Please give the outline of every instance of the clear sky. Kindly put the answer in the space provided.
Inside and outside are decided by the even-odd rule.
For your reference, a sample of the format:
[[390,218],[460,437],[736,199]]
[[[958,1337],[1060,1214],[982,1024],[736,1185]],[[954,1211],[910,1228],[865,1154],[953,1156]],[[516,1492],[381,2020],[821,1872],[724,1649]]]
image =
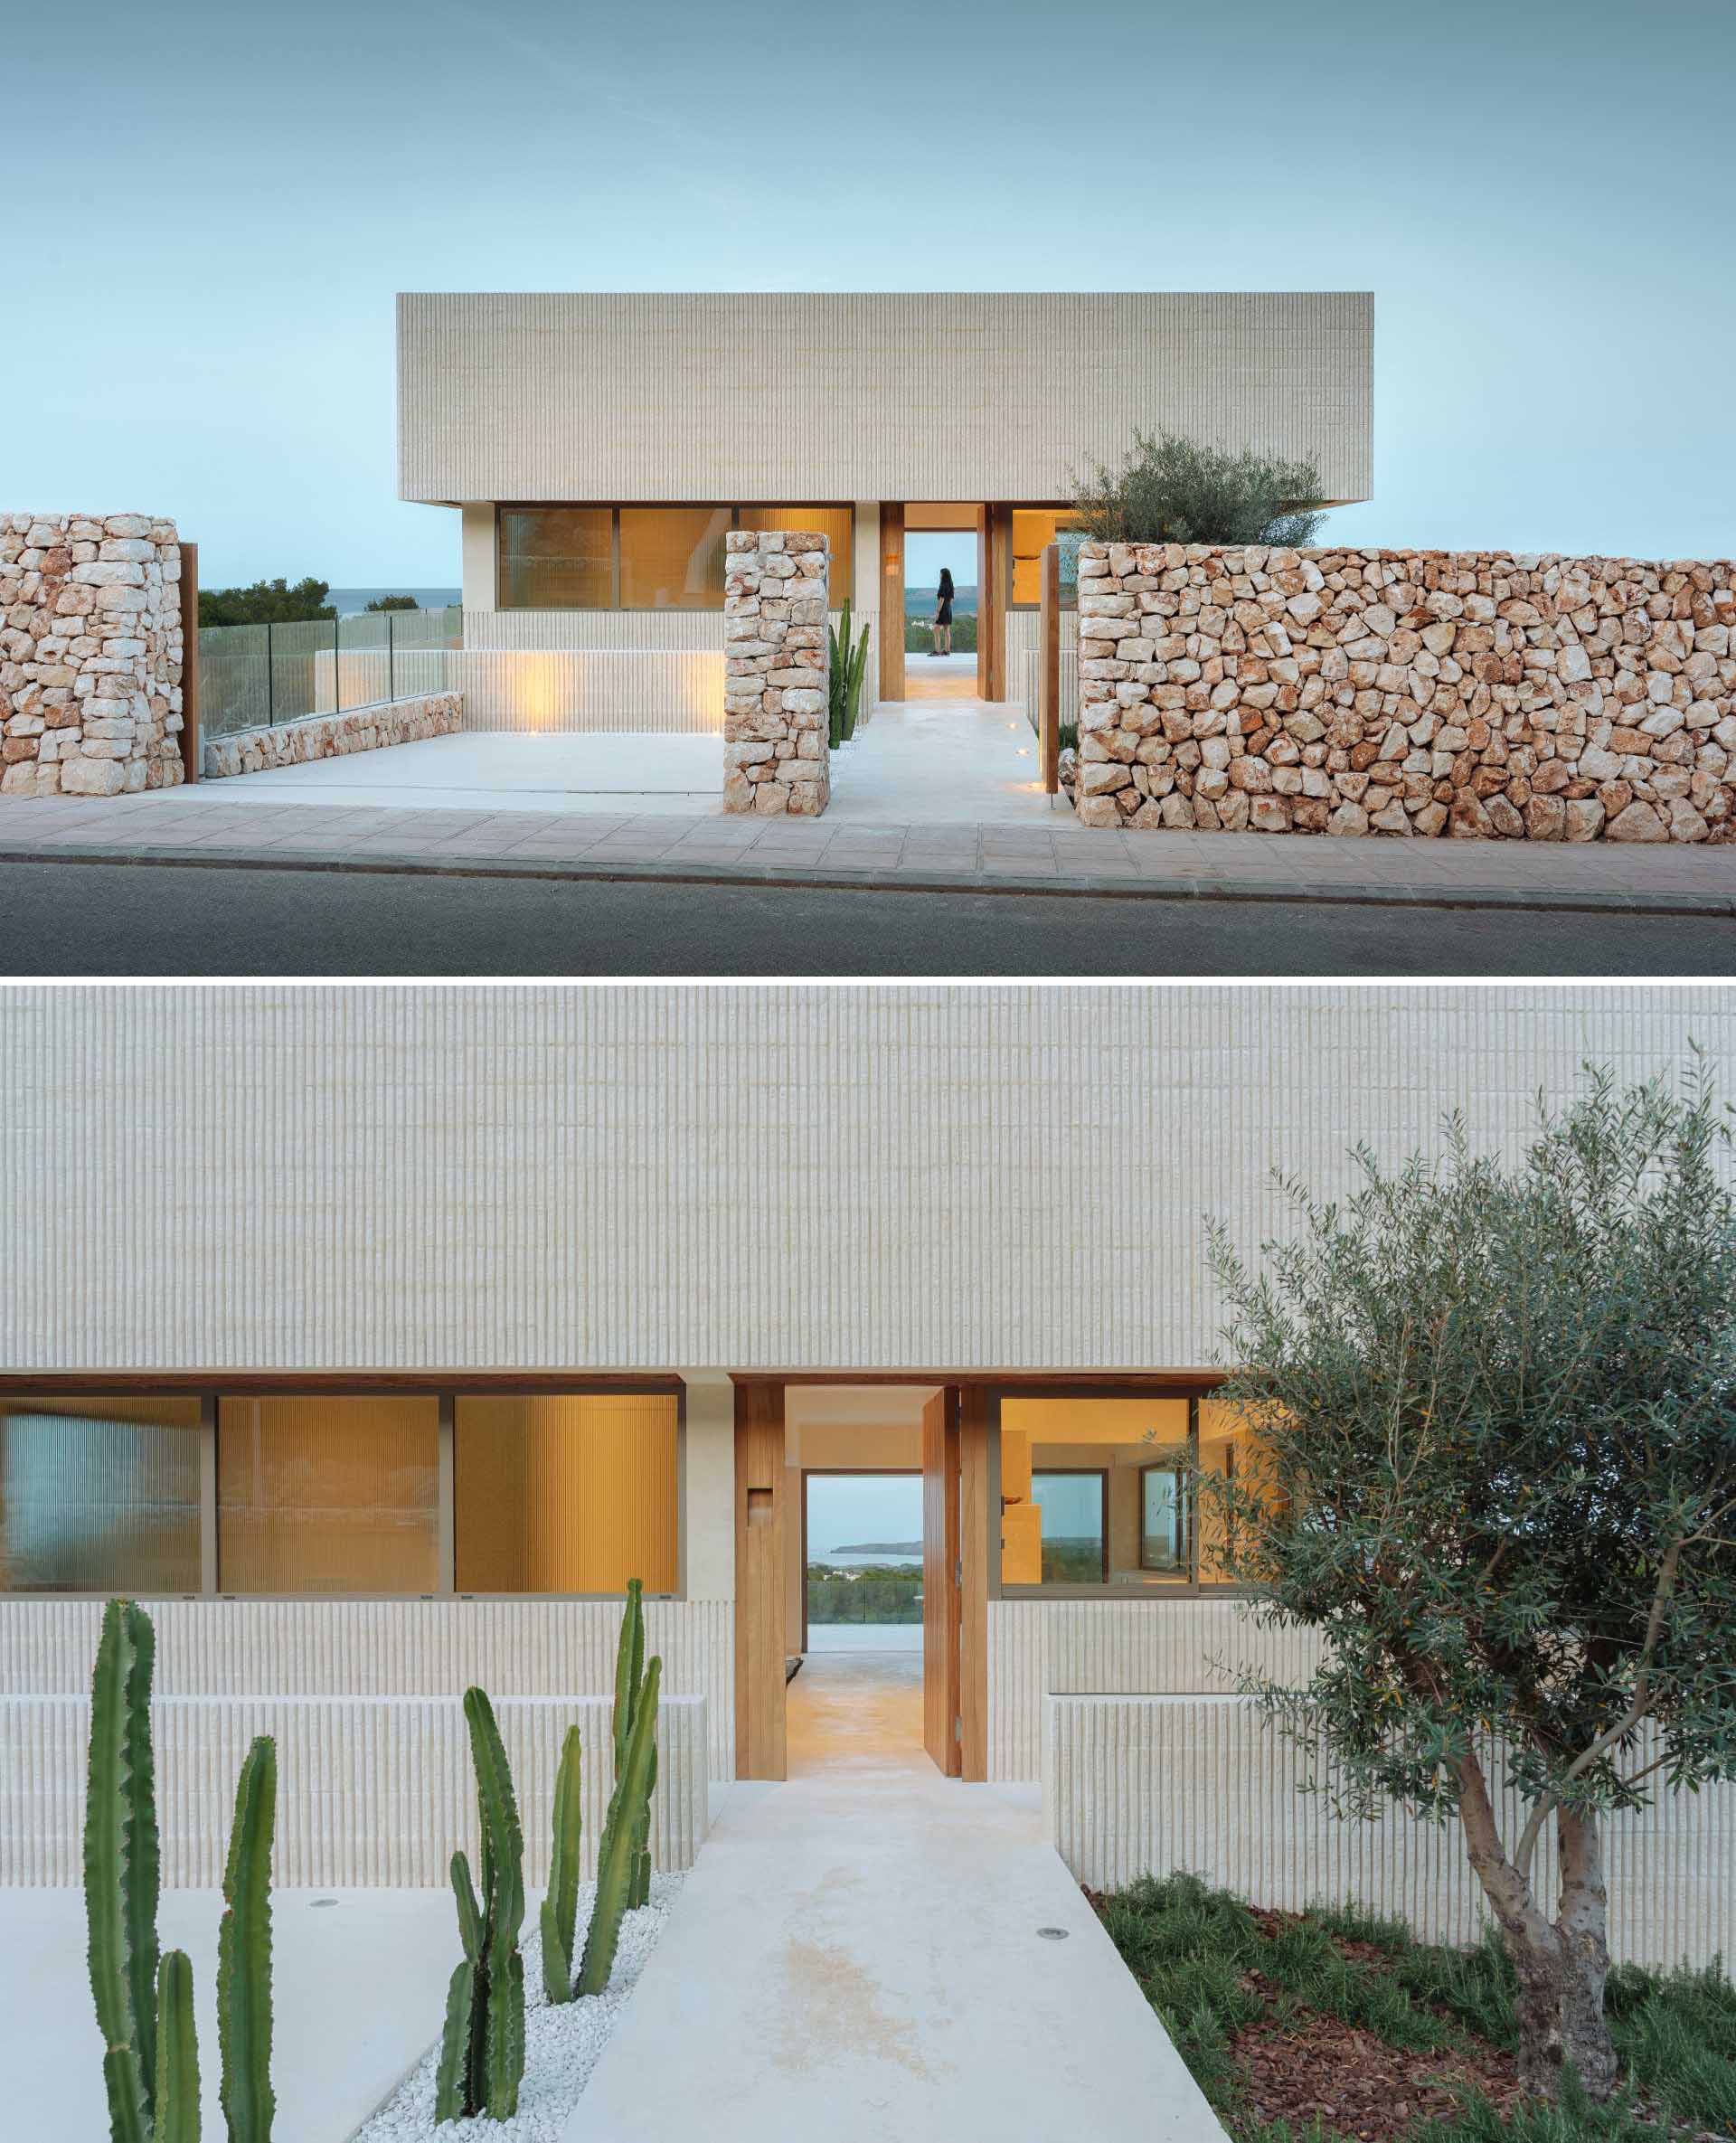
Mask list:
[[821,1557],[839,1548],[862,1544],[920,1541],[922,1534],[921,1484],[920,1477],[909,1476],[835,1475],[814,1474],[807,1477],[807,1541],[810,1558]]
[[88,0],[77,12],[12,7],[0,42],[0,99],[7,114],[7,264],[0,295],[0,502],[13,507],[168,510],[200,543],[206,581],[313,571],[338,585],[457,581],[457,515],[394,500],[392,299],[398,288],[1373,288],[1376,294],[1376,498],[1333,517],[1331,534],[1371,541],[1706,555],[1736,551],[1736,283],[1731,250],[1733,0],[1467,0],[1449,10],[1374,0],[1245,0],[1234,9],[1110,0],[1083,11],[1023,0],[750,13],[707,0],[627,8],[540,0],[307,0],[290,11],[192,0]]

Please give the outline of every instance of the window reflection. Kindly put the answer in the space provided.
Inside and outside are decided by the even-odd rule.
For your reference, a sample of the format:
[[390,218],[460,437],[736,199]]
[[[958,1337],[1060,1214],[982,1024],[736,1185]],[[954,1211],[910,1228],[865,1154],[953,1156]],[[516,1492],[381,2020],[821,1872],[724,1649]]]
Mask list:
[[200,1527],[200,1403],[197,1398],[24,1398],[0,1400],[0,1592],[86,1591],[143,1594],[199,1591],[202,1573]]
[[1132,1586],[1152,1591],[1234,1581],[1231,1548],[1221,1507],[1196,1487],[1197,1469],[1240,1477],[1249,1442],[1240,1419],[1209,1400],[1199,1402],[1196,1449],[1187,1398],[1038,1397],[1004,1395],[1000,1406],[1002,1583],[1011,1586]]
[[650,1592],[678,1590],[678,1405],[673,1395],[470,1395],[460,1392],[455,1405],[456,1581],[458,1591],[497,1593],[618,1593],[637,1576]]
[[218,1412],[219,1590],[241,1594],[422,1594],[435,1591],[439,1580],[439,1402],[436,1397],[295,1395],[220,1399]]

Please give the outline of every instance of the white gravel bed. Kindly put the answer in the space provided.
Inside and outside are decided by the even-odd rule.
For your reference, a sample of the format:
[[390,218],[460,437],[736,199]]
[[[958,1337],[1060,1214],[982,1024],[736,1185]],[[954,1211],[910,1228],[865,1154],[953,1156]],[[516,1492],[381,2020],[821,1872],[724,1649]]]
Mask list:
[[[684,1879],[682,1874],[653,1874],[651,1903],[625,1915],[611,1983],[604,1995],[549,2006],[542,1984],[538,1926],[539,1893],[527,1899],[526,1931],[522,1941],[526,1987],[526,2060],[516,2116],[500,2123],[484,2118],[436,2124],[433,2114],[441,2016],[434,2017],[435,2043],[383,2107],[357,2130],[351,2143],[560,2143],[563,2131],[656,1945]],[[594,1883],[579,1885],[575,1949],[580,1948],[595,1893]],[[459,1958],[456,1916],[452,1931],[453,1963]]]

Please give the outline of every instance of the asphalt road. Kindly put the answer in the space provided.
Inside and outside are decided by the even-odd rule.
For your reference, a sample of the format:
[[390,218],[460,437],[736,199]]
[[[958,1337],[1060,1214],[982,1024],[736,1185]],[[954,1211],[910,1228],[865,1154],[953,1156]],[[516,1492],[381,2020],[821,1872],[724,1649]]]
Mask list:
[[432,976],[1086,977],[1725,977],[1736,972],[1736,920],[1536,911],[824,890],[619,881],[569,881],[204,867],[33,862],[0,865],[0,972],[11,977]]

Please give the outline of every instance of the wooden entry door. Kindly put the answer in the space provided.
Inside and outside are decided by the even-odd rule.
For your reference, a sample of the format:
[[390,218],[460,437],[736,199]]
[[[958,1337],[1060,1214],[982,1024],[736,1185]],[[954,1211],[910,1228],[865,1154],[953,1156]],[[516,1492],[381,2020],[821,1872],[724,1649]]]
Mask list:
[[962,1770],[960,1681],[961,1595],[959,1582],[960,1526],[959,1393],[949,1386],[925,1402],[922,1420],[923,1504],[923,1609],[924,1742],[929,1754],[944,1775],[958,1776]]
[[905,698],[905,530],[903,504],[882,504],[879,509],[880,550],[879,699],[901,703]]

